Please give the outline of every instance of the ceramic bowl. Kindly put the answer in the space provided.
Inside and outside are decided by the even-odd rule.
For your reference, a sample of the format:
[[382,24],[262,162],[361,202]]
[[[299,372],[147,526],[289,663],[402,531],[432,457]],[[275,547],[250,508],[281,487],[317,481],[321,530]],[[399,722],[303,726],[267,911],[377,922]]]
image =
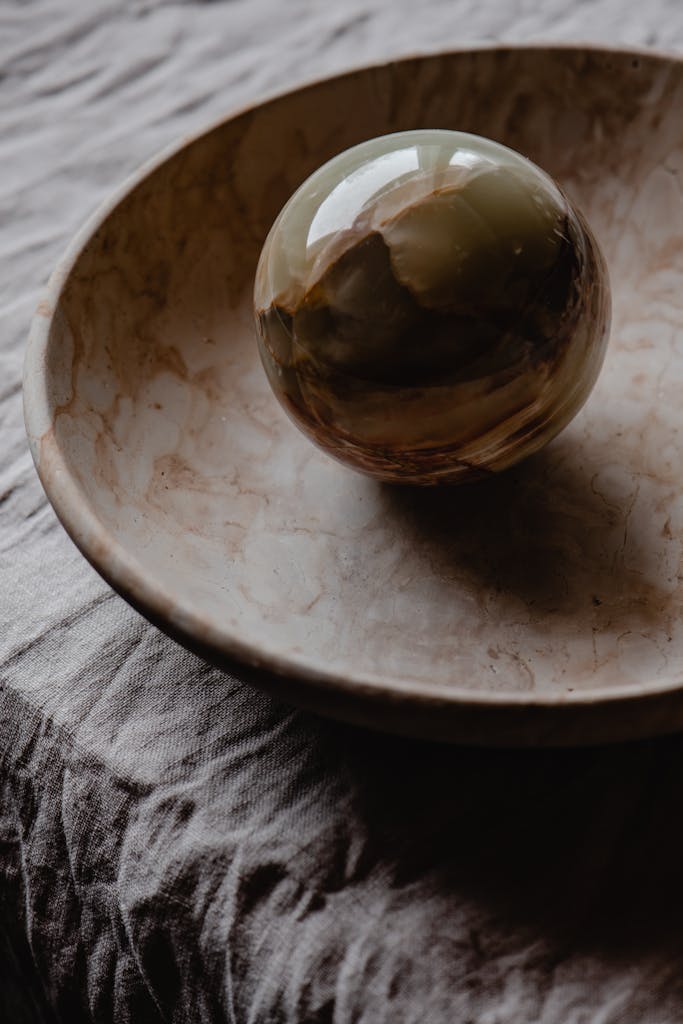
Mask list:
[[[363,69],[283,95],[229,118],[151,164],[118,192],[78,235],[55,272],[34,319],[25,368],[25,413],[32,452],[45,490],[67,531],[91,563],[134,606],[178,641],[243,678],[317,711],[382,729],[462,742],[516,745],[593,743],[674,730],[683,726],[683,64],[673,57],[580,48],[514,48],[445,53]],[[517,468],[470,487],[425,489],[383,485],[332,462],[297,432],[274,399],[259,361],[252,318],[253,276],[261,245],[281,205],[314,168],[344,148],[380,133],[435,126],[483,134],[519,150],[555,177],[584,213],[609,262],[614,302],[612,336],[603,372],[584,410],[550,447]]]

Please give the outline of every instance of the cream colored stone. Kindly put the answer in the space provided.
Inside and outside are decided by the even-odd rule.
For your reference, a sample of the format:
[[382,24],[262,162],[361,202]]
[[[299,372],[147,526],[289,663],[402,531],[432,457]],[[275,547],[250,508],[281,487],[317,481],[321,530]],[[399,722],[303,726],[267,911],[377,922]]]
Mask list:
[[[77,237],[57,270],[33,325],[24,379],[27,427],[41,480],[68,532],[101,573],[137,606],[178,639],[274,691],[322,711],[394,730],[477,743],[584,743],[669,730],[683,726],[683,117],[683,63],[674,59],[573,49],[485,50],[426,58],[360,71],[283,97],[228,120],[159,162],[122,191]],[[259,363],[251,317],[253,273],[264,236],[287,195],[322,161],[365,137],[418,126],[438,126],[486,134],[526,154],[557,179],[584,212],[609,260],[614,306],[612,337],[603,373],[584,411],[546,451],[506,474],[463,490],[428,491],[381,486],[333,463],[301,437],[274,400]]]

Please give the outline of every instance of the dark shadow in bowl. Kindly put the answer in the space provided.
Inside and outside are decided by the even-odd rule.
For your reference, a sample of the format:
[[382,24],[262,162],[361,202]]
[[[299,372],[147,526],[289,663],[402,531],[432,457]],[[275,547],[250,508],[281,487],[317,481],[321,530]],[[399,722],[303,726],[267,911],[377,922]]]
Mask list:
[[639,474],[634,471],[629,493],[620,501],[602,493],[596,480],[602,465],[592,464],[584,444],[567,434],[517,467],[470,485],[432,488],[381,485],[381,500],[385,515],[395,520],[402,534],[421,551],[435,573],[458,586],[467,585],[475,592],[483,591],[495,607],[496,597],[515,596],[523,601],[532,617],[560,625],[578,616],[600,631],[617,615],[624,632],[660,629],[668,607],[668,594],[652,584],[657,554],[649,537],[640,534],[631,514],[639,491]]

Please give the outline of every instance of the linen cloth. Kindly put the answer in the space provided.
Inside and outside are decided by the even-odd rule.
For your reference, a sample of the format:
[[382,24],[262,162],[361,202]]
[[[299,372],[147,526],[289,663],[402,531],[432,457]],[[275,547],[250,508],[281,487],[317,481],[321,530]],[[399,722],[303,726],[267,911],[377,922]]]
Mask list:
[[342,69],[407,53],[495,41],[584,40],[683,50],[683,6],[679,0],[448,0],[281,0],[194,3],[3,0],[0,4],[0,931],[0,1022],[66,1021],[389,1024],[680,1024],[683,1018],[683,739],[676,737],[620,747],[566,752],[486,752],[381,737],[298,712],[203,664],[150,626],[108,589],[72,546],[45,500],[28,455],[21,418],[20,372],[28,324],[46,278],[72,233],[119,182],[159,148],[265,93]]

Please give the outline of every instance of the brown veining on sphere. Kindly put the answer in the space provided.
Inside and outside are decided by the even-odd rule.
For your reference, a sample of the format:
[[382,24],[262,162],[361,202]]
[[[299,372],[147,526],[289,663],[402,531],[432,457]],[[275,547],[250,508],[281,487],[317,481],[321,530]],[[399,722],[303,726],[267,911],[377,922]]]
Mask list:
[[[437,288],[416,287],[398,264],[392,244],[413,211],[426,205],[451,201],[458,189],[437,189],[373,228],[362,229],[378,220],[366,212],[330,246],[314,281],[306,286],[296,282],[257,313],[262,357],[270,382],[288,414],[315,443],[338,459],[382,480],[420,483],[452,482],[477,478],[517,461],[516,450],[535,451],[568,422],[589,392],[599,369],[609,318],[609,297],[604,264],[584,220],[567,204],[557,215],[549,245],[510,264],[492,252],[489,266],[474,266],[474,272],[443,280]],[[583,388],[583,396],[565,416],[556,408],[565,398],[557,389],[557,375],[566,389]],[[566,372],[574,347],[581,351],[581,362],[594,363],[584,379]]]

